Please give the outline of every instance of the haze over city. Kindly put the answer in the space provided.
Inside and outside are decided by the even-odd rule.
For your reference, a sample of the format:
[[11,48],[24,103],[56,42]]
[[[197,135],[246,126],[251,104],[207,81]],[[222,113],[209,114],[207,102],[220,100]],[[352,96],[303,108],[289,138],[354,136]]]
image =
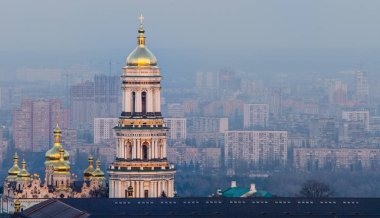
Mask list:
[[[2,192],[0,207],[1,212],[29,218],[50,209],[45,205],[91,216],[102,214],[95,205],[104,205],[105,214],[118,216],[133,215],[142,215],[208,216],[220,214],[229,218],[235,210],[238,218],[254,214],[279,216],[307,214],[319,217],[346,214],[379,216],[380,176],[380,31],[378,27],[380,2],[373,0],[362,2],[352,0],[338,1],[304,1],[300,0],[278,1],[197,1],[111,1],[89,0],[56,2],[38,0],[0,3],[0,177]],[[286,210],[276,204],[289,205]],[[246,201],[251,206],[241,207]],[[159,203],[160,211],[154,208]],[[348,206],[359,205],[356,209]]]

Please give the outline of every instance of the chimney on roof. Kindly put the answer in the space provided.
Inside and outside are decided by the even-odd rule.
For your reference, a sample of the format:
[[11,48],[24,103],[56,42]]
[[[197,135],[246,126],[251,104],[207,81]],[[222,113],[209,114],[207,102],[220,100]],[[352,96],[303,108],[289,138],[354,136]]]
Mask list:
[[237,187],[237,185],[236,181],[231,181],[231,188],[233,188]]
[[254,183],[253,182],[250,186],[250,192],[256,193],[257,191]]

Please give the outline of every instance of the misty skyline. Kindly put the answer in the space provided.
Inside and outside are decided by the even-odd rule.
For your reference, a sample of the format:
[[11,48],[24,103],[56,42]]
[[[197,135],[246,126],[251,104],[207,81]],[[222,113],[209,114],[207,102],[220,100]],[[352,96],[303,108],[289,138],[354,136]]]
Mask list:
[[120,70],[127,55],[136,45],[136,40],[139,14],[143,13],[148,46],[159,58],[159,66],[170,74],[178,71],[191,72],[202,70],[215,70],[226,68],[259,71],[293,71],[344,70],[358,68],[361,63],[367,71],[375,71],[380,69],[377,61],[380,56],[380,29],[376,27],[380,16],[377,12],[380,2],[376,1],[321,1],[307,2],[299,0],[291,1],[190,1],[182,2],[166,0],[162,1],[77,1],[51,2],[38,0],[31,2],[0,2],[0,25],[2,29],[0,36],[0,63],[2,68],[13,67],[60,67],[78,63],[86,63],[107,70],[106,61],[111,60],[120,64],[114,68]]

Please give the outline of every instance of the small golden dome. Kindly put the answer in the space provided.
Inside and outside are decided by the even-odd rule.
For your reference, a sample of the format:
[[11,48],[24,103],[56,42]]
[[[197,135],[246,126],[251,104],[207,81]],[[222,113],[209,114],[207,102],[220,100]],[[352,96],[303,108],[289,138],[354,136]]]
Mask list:
[[104,173],[100,168],[100,164],[101,165],[99,158],[96,162],[96,168],[92,173],[93,177],[98,178],[104,178],[105,174]]
[[21,170],[17,175],[18,178],[25,179],[25,178],[30,179],[30,174],[27,170],[26,167],[26,163],[24,159],[22,162],[22,168]]
[[64,150],[62,147],[59,152],[60,156],[60,158],[58,162],[52,162],[55,174],[56,173],[61,173],[70,174],[70,166],[68,161],[64,160]]
[[129,67],[153,67],[157,65],[157,60],[153,53],[146,47],[145,43],[145,39],[146,37],[144,35],[145,31],[143,28],[142,20],[141,18],[140,28],[138,31],[139,34],[137,38],[138,40],[138,45],[129,55],[126,60],[126,65]]
[[15,177],[19,174],[20,170],[19,166],[18,165],[18,156],[16,152],[13,158],[13,163],[14,163],[12,167],[8,170],[8,175],[11,176],[7,178],[13,177]]
[[[60,149],[62,148],[61,139],[61,131],[59,128],[58,123],[56,127],[54,130],[54,146],[45,153],[45,157],[46,161],[45,163],[47,163],[50,161],[56,161],[60,159]],[[70,154],[66,151],[64,151],[64,158],[67,162],[69,159]]]
[[93,163],[93,158],[90,154],[88,158],[89,165],[84,171],[84,179],[87,180],[92,179],[90,178],[94,175],[92,174],[94,170]]

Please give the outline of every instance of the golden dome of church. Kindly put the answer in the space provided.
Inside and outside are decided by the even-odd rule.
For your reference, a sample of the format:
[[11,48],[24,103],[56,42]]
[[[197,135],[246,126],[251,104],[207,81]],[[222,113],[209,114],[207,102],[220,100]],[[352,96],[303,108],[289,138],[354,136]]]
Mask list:
[[18,157],[17,153],[15,153],[13,159],[13,165],[8,171],[8,175],[7,179],[12,179],[16,178],[20,171],[20,169],[18,165]]
[[84,180],[87,181],[91,179],[93,175],[92,173],[94,172],[93,162],[93,158],[92,155],[89,155],[88,159],[89,165],[84,171],[83,174],[84,172]]
[[96,178],[104,178],[105,174],[104,173],[100,168],[100,161],[99,158],[96,162],[96,169],[92,172],[92,176]]
[[26,168],[26,164],[25,160],[23,160],[21,166],[22,164],[22,167],[20,171],[17,175],[17,178],[21,180],[30,180],[30,174],[27,170]]
[[143,27],[143,23],[142,22],[143,18],[141,15],[140,20],[140,27],[138,31],[139,34],[137,38],[138,40],[138,45],[128,56],[126,60],[126,63],[127,67],[155,67],[157,64],[157,60],[154,54],[149,50],[145,44],[145,39],[146,37],[144,35],[145,31]]
[[[45,164],[49,163],[51,161],[59,161],[60,159],[60,150],[62,147],[60,140],[61,136],[61,131],[58,125],[58,123],[56,127],[54,130],[54,146],[45,153],[45,160],[46,158]],[[67,161],[69,160],[69,154],[65,149],[64,151],[64,160]]]
[[70,174],[70,166],[68,161],[64,160],[64,149],[62,148],[60,148],[60,153],[59,151],[60,157],[59,161],[52,163],[54,168],[54,172],[56,173],[65,174]]

